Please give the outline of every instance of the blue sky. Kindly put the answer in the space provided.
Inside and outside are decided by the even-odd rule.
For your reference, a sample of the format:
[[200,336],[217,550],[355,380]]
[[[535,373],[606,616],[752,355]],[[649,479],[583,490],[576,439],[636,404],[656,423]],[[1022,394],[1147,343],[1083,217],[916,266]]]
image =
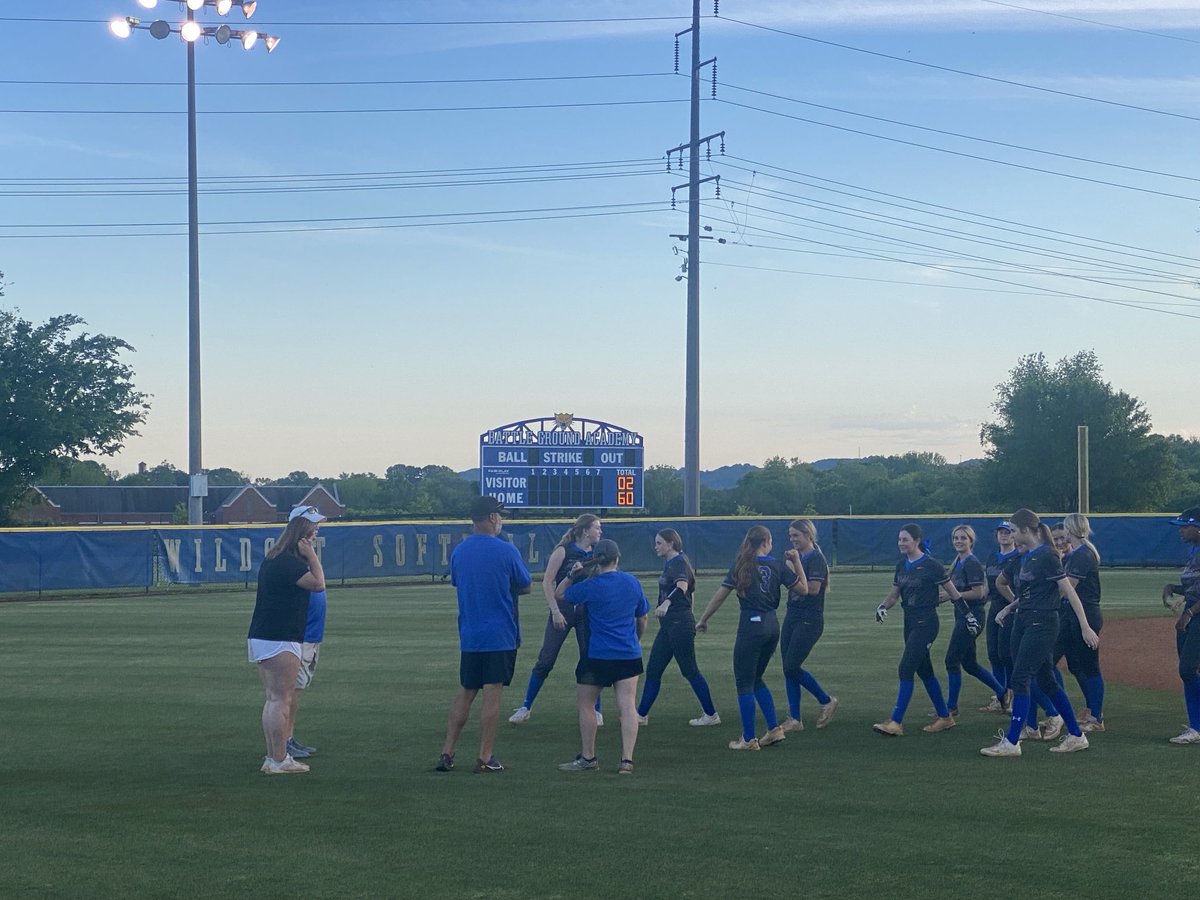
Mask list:
[[[684,291],[670,233],[686,231],[685,201],[673,212],[664,151],[687,140],[687,79],[673,75],[673,34],[687,26],[688,0],[489,2],[263,0],[250,24],[284,38],[273,55],[210,43],[197,48],[205,464],[265,475],[378,471],[394,463],[476,466],[479,433],[499,424],[566,411],[645,434],[647,464],[682,464]],[[1113,384],[1144,400],[1160,433],[1200,434],[1185,377],[1200,326],[1197,254],[1200,222],[1200,9],[1192,2],[898,2],[721,2],[719,20],[703,5],[702,57],[718,57],[718,98],[702,104],[702,132],[726,131],[726,155],[703,165],[723,186],[704,188],[704,222],[728,243],[702,247],[702,466],[930,449],[954,461],[981,455],[977,435],[1000,383],[1022,354],[1042,351],[1052,359],[1094,348]],[[6,5],[0,22],[0,267],[10,284],[4,302],[34,321],[68,311],[131,343],[138,387],[153,395],[149,421],[110,464],[124,472],[165,459],[186,468],[187,313],[185,51],[177,39],[111,38],[104,21],[122,15],[183,20],[174,1],[146,14],[133,0],[56,0],[55,4]]]

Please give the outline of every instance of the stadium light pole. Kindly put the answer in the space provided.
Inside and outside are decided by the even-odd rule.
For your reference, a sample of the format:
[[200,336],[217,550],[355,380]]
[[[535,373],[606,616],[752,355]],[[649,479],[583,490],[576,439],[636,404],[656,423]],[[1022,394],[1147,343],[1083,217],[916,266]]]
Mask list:
[[[148,30],[153,38],[161,40],[175,32],[186,45],[187,63],[188,216],[189,301],[188,306],[188,467],[189,476],[188,525],[203,525],[203,502],[207,492],[207,480],[202,468],[201,411],[200,303],[197,146],[196,137],[195,46],[200,39],[214,38],[222,46],[236,38],[249,51],[261,37],[268,53],[273,52],[280,39],[272,35],[261,35],[253,29],[235,30],[224,24],[216,27],[199,25],[194,14],[205,6],[214,7],[220,16],[225,16],[237,5],[248,20],[257,8],[257,0],[178,0],[186,13],[185,20],[175,28],[161,18],[145,25],[135,17],[118,18],[109,22],[110,32],[120,38],[127,38],[136,30]],[[137,0],[139,6],[148,10],[158,6],[158,0]]]

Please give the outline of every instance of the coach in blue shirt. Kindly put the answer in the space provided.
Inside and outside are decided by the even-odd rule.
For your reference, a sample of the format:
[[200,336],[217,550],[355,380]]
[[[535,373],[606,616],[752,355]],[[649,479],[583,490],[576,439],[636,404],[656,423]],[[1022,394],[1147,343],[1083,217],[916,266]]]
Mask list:
[[499,537],[507,510],[495,497],[481,496],[473,502],[471,513],[474,531],[455,548],[450,558],[451,580],[457,591],[459,612],[458,621],[461,654],[460,665],[461,689],[450,707],[445,742],[436,767],[439,772],[454,769],[454,750],[476,695],[482,688],[484,699],[480,715],[480,752],[473,771],[480,773],[503,772],[503,767],[492,753],[503,688],[511,683],[520,639],[517,596],[530,592],[532,579],[516,547]]

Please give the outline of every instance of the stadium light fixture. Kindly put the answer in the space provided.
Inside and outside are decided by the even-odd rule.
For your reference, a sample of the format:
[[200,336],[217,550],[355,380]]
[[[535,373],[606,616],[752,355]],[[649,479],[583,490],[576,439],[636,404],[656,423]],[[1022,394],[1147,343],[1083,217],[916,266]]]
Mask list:
[[110,21],[109,26],[111,33],[117,37],[122,39],[130,37],[134,28],[139,24],[139,20],[133,17],[126,17]]
[[[176,32],[187,46],[188,204],[188,286],[188,438],[189,480],[188,525],[203,525],[203,499],[207,492],[207,483],[201,460],[201,414],[198,177],[196,142],[195,63],[195,46],[200,39],[211,37],[224,46],[236,36],[248,50],[261,38],[269,54],[278,44],[280,37],[260,34],[255,31],[236,31],[224,24],[216,27],[204,26],[195,20],[195,12],[206,6],[214,7],[222,16],[238,5],[248,20],[258,5],[252,0],[181,0],[186,7],[186,20],[176,27],[161,18],[147,25],[134,17],[117,18],[108,23],[109,31],[118,38],[128,38],[134,30],[147,30],[155,38],[161,40]],[[135,0],[141,8],[156,8],[158,0]]]

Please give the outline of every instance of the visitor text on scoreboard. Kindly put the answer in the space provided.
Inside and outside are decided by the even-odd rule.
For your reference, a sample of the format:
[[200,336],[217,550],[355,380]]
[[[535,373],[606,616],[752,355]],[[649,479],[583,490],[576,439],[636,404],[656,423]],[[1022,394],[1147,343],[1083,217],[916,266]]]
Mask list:
[[494,496],[511,508],[582,509],[643,509],[643,436],[609,423],[577,418],[572,414],[558,414],[552,417],[524,420],[485,431],[480,438],[480,493]]

